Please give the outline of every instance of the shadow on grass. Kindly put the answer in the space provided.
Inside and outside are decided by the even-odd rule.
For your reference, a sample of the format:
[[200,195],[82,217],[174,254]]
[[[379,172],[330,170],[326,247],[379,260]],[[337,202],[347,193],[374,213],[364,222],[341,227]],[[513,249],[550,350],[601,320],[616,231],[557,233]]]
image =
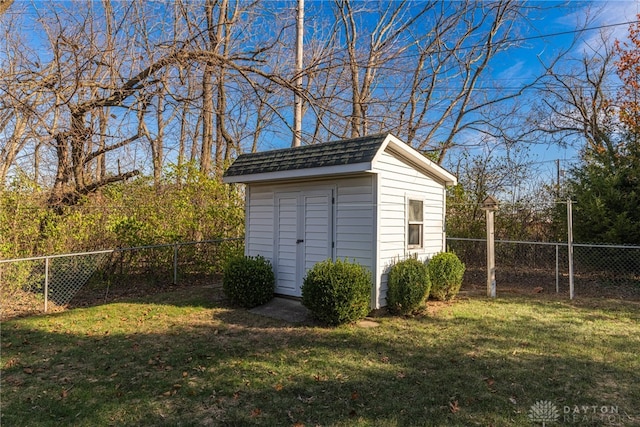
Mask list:
[[[289,324],[228,307],[200,296],[173,304],[159,296],[154,304],[95,308],[5,324],[2,333],[2,425],[296,425],[369,425],[373,426],[452,425],[531,425],[527,411],[539,399],[554,402],[562,415],[564,405],[617,405],[620,418],[632,426],[633,402],[640,401],[638,346],[638,314],[628,307],[611,313],[596,311],[597,318],[587,318],[595,309],[557,302],[506,300],[488,301],[467,301],[446,305],[435,315],[412,318],[379,317],[380,327],[367,329],[351,325],[333,329]],[[578,425],[603,425],[594,413]],[[123,325],[120,330],[105,324],[120,315],[111,325]],[[627,330],[615,327],[617,322],[631,325]]]

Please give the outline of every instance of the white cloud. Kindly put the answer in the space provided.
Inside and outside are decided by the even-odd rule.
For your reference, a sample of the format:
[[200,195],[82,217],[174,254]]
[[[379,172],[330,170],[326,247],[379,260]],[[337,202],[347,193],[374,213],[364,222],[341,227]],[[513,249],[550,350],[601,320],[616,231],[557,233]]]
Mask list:
[[[637,20],[637,16],[640,11],[640,1],[636,0],[630,1],[595,1],[591,2],[582,9],[583,19],[590,19],[589,28],[618,24]],[[612,43],[615,39],[622,40],[627,39],[629,26],[630,25],[626,24],[603,28],[602,30],[592,30],[585,33],[580,43],[575,50],[579,53],[598,50],[602,43],[602,34],[605,34]]]

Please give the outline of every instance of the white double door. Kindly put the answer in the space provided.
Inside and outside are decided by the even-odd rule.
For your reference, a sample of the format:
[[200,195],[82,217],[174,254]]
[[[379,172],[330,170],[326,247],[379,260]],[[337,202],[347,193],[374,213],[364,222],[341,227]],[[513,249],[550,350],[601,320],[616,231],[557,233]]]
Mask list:
[[275,257],[274,267],[276,279],[276,293],[297,297],[301,296],[302,281],[308,270],[312,268],[316,263],[332,257],[333,233],[333,216],[332,189],[327,189],[305,191],[276,193],[275,198],[276,209],[275,216],[275,239],[274,243]]

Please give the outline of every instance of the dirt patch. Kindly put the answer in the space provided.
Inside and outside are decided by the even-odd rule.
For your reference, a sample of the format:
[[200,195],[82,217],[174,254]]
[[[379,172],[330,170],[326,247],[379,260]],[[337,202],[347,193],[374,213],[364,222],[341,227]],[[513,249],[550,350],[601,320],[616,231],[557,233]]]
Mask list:
[[[541,297],[556,296],[563,298],[569,296],[569,281],[568,274],[560,274],[558,278],[558,292],[556,292],[556,277],[554,272],[541,269],[506,269],[502,270],[498,268],[496,275],[496,286],[497,294],[536,295]],[[575,274],[574,279],[574,298],[595,298],[620,299],[640,301],[640,278],[605,277],[596,273],[589,274]],[[486,296],[486,269],[478,267],[467,268],[460,295],[473,296]]]
[[[41,294],[37,294],[21,290],[17,290],[8,295],[2,295],[2,304],[0,304],[0,320],[3,321],[17,317],[22,317],[41,314],[44,313],[44,298]],[[48,302],[47,307],[47,312],[50,313],[64,311],[67,307],[57,305],[52,302]]]
[[[188,288],[213,287],[220,288],[220,292],[214,293],[222,298],[221,286],[218,278],[195,277],[183,280],[180,285],[174,285],[170,283],[151,282],[146,280],[134,277],[129,283],[125,283],[113,285],[88,285],[82,288],[73,298],[70,303],[63,305],[58,305],[49,299],[47,306],[47,313],[54,313],[76,308],[87,307],[116,302],[135,299],[144,299],[149,296],[167,292],[179,291]],[[0,320],[5,321],[13,318],[44,314],[44,296],[40,293],[19,290],[15,290],[8,294],[2,293],[2,302],[0,306]]]

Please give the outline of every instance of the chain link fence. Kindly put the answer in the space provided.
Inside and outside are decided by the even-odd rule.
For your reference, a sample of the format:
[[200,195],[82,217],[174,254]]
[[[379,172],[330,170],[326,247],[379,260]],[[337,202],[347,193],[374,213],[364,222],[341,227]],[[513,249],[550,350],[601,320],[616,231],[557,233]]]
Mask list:
[[[496,281],[498,293],[556,293],[569,295],[570,285],[569,250],[568,243],[495,240]],[[589,244],[573,243],[573,278],[575,295],[623,298],[631,296],[640,298],[640,246]],[[486,256],[487,244],[485,239],[450,238],[447,239],[448,249],[456,253],[467,267],[463,286],[469,291],[486,292],[487,270]]]
[[224,261],[234,255],[243,254],[244,238],[237,238],[139,247],[8,260],[0,260],[0,320],[22,314],[58,311],[70,306],[79,306],[112,301],[122,298],[162,291],[173,285],[192,284],[213,284],[219,282]]

